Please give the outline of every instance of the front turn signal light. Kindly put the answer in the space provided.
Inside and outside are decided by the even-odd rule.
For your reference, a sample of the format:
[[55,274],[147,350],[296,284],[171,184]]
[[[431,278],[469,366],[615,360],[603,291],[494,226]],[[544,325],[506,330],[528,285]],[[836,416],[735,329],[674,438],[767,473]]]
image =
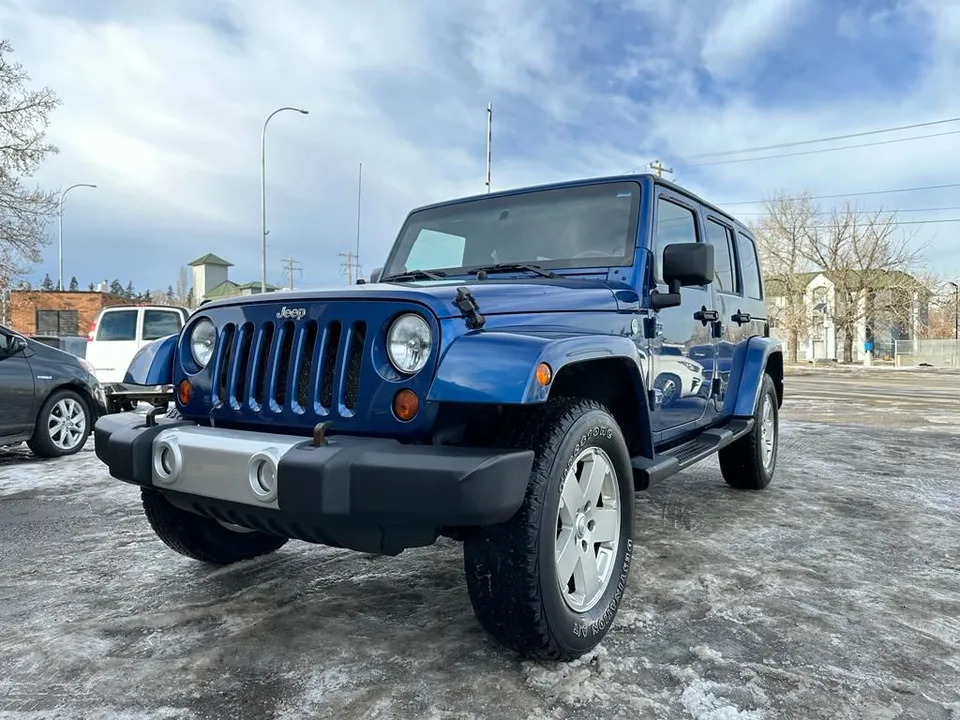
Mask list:
[[192,396],[192,385],[188,380],[184,379],[178,384],[177,395],[180,404],[184,406],[188,405]]
[[552,381],[552,368],[546,363],[539,363],[536,369],[536,379],[541,386],[546,387]]
[[419,409],[419,399],[415,392],[409,389],[405,388],[397,392],[394,398],[393,405],[393,409],[396,417],[402,421],[410,421],[416,416]]

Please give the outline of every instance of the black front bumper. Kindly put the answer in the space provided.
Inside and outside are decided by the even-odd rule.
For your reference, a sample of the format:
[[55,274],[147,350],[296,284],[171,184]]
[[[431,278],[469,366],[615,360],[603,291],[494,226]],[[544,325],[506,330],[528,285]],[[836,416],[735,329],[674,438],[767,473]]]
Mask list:
[[[508,520],[519,508],[525,495],[534,454],[531,450],[502,450],[426,445],[407,445],[388,439],[331,436],[323,447],[313,447],[311,439],[303,439],[281,457],[277,470],[276,507],[263,507],[252,494],[246,501],[179,492],[175,484],[168,487],[154,481],[153,443],[159,432],[180,426],[198,427],[193,421],[160,419],[150,428],[144,416],[135,412],[106,415],[95,424],[95,451],[115,478],[138,485],[160,489],[192,510],[232,523],[331,544],[323,531],[324,526],[344,527],[346,523],[382,526],[415,526],[420,528],[463,527],[496,524]],[[242,476],[235,479],[241,486],[248,481]]]

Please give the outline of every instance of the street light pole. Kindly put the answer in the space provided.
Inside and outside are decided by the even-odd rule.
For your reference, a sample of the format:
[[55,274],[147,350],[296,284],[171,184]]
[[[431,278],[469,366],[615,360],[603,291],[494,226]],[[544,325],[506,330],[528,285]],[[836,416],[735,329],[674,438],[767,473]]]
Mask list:
[[62,233],[63,223],[62,225],[63,204],[64,198],[67,193],[74,188],[79,187],[97,188],[95,184],[78,183],[68,187],[61,192],[58,205],[58,263],[59,267],[58,282],[58,290],[63,291],[63,254]]
[[267,125],[272,118],[277,114],[283,111],[294,111],[304,114],[308,114],[308,111],[300,108],[292,107],[281,107],[269,114],[264,122],[261,135],[261,293],[266,293],[266,237],[267,233],[266,224],[266,202],[265,179],[265,140]]

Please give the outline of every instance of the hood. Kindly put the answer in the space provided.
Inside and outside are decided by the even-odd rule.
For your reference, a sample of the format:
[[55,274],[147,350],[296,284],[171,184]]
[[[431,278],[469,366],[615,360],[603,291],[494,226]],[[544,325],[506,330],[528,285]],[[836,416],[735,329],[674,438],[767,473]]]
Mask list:
[[461,317],[461,312],[454,303],[459,287],[468,287],[483,315],[538,312],[617,311],[624,305],[637,303],[637,293],[625,285],[604,280],[559,277],[551,278],[475,279],[446,279],[435,281],[411,281],[400,283],[372,283],[342,287],[299,291],[283,291],[228,298],[207,303],[199,311],[207,308],[266,303],[291,306],[324,300],[359,300],[410,301],[428,306],[439,319]]

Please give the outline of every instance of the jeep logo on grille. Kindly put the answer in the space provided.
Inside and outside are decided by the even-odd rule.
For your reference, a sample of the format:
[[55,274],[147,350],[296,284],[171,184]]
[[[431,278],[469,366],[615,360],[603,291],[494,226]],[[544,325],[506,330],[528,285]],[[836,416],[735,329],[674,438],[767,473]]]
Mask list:
[[298,321],[305,317],[307,312],[305,308],[290,308],[283,306],[276,314],[277,319],[293,319]]

